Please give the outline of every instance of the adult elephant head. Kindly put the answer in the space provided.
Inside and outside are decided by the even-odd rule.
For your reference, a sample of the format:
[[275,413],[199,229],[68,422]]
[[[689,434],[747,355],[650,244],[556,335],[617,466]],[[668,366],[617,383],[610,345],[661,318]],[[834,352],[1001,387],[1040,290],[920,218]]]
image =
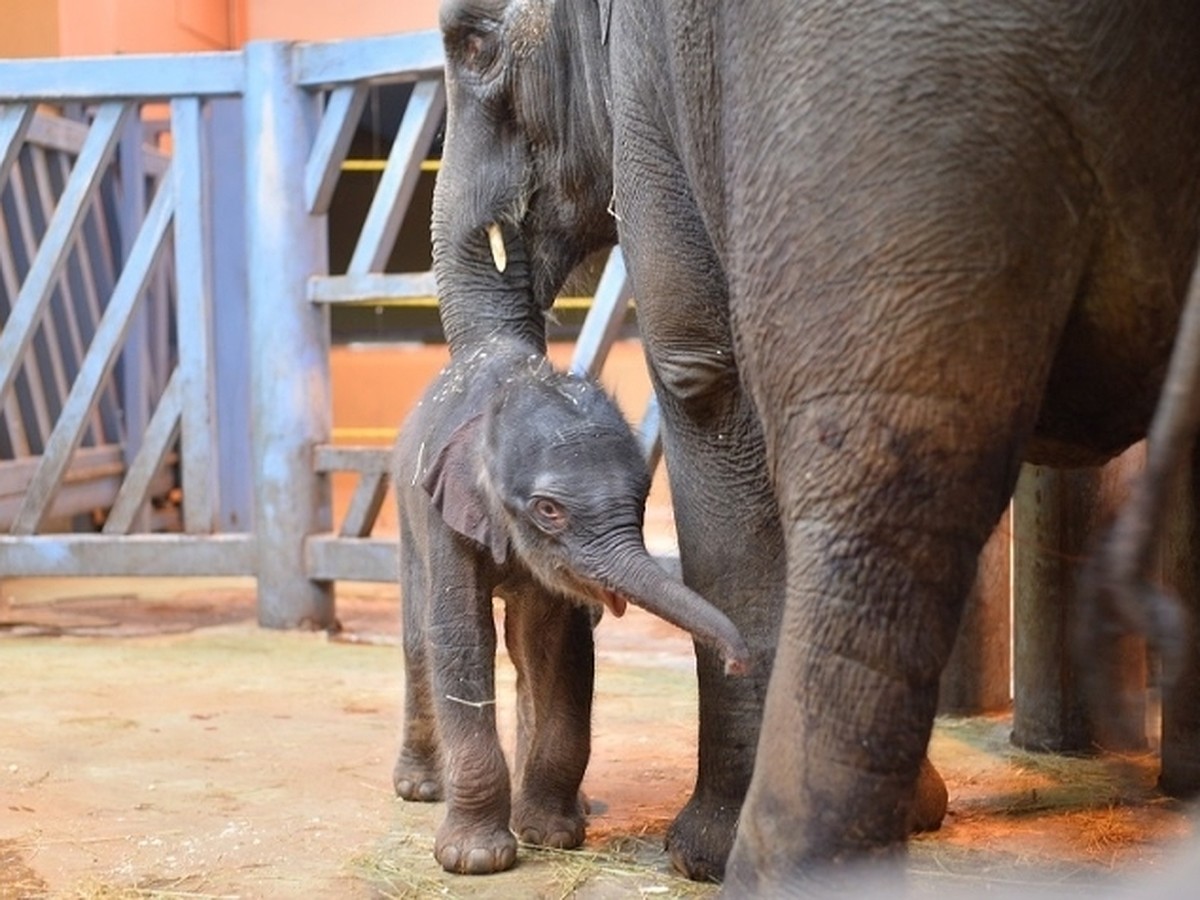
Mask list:
[[451,0],[442,6],[441,23],[445,47],[448,112],[442,164],[435,190],[432,228],[435,270],[443,325],[452,353],[495,334],[511,335],[544,346],[546,313],[570,271],[592,251],[616,243],[615,220],[606,212],[612,194],[610,117],[606,95],[608,76],[597,7],[591,3],[557,3],[544,0]]

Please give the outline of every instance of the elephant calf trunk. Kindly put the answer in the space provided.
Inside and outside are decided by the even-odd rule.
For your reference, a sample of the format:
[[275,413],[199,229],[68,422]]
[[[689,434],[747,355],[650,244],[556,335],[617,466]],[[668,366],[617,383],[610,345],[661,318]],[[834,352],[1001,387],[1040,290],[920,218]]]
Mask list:
[[695,640],[717,652],[723,660],[725,675],[742,676],[751,671],[751,656],[749,648],[736,626],[726,615],[704,598],[671,577],[647,555],[646,560],[635,563],[627,576],[621,589],[631,602],[664,620],[689,632]]

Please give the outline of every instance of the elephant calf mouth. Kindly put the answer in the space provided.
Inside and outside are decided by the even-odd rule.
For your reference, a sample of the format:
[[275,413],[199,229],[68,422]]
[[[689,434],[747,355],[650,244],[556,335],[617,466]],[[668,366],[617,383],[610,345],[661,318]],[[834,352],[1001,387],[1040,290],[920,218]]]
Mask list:
[[606,608],[611,612],[613,616],[619,618],[623,616],[626,610],[628,602],[625,597],[613,591],[603,590],[601,593],[601,601]]

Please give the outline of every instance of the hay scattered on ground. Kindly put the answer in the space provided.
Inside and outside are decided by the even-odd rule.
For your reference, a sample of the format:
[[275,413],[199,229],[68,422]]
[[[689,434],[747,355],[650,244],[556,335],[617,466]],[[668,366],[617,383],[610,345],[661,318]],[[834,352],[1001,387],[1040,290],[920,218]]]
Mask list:
[[[524,890],[532,880],[540,884],[537,897],[551,899],[620,897],[704,898],[715,896],[717,886],[687,881],[671,871],[660,837],[619,837],[597,848],[562,850],[520,845],[518,864],[512,872],[480,877],[464,877],[441,872],[433,861],[428,840],[415,839],[410,835],[396,838],[378,853],[360,857],[352,863],[355,874],[371,884],[380,897],[389,900],[414,900],[429,897],[459,897],[482,898],[512,896],[517,884]],[[519,872],[520,882],[513,882]]]

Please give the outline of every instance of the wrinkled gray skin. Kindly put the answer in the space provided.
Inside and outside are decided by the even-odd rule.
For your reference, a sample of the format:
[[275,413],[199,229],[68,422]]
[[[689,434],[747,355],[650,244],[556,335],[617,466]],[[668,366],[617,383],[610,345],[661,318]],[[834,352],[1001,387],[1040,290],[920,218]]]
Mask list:
[[[1191,0],[1073,0],[766,2],[699,0],[510,0],[451,0],[442,9],[450,113],[434,214],[435,266],[452,350],[499,331],[543,339],[543,316],[568,270],[588,252],[620,238],[632,276],[651,373],[661,401],[685,581],[725,609],[752,646],[756,672],[764,674],[779,636],[770,679],[724,680],[715,656],[700,647],[700,758],[696,790],[667,835],[673,862],[693,877],[720,875],[737,825],[725,876],[729,896],[798,894],[836,876],[842,862],[867,859],[898,865],[935,709],[937,687],[982,546],[1011,494],[1020,463],[1098,464],[1144,435],[1161,383],[1194,254],[1200,210],[1200,7]],[[486,233],[498,221],[507,240],[506,266],[493,266]]]
[[[397,794],[406,800],[447,800],[447,813],[435,839],[435,856],[446,870],[474,874],[505,870],[516,861],[516,840],[556,847],[576,847],[583,841],[585,821],[579,789],[589,755],[593,668],[592,626],[603,606],[620,616],[630,601],[686,629],[725,660],[727,672],[739,675],[747,666],[749,651],[727,616],[668,576],[645,551],[641,528],[650,477],[635,437],[610,398],[594,382],[555,371],[536,347],[497,338],[456,356],[431,386],[398,435],[393,476],[400,512],[400,556],[406,684],[403,745],[393,773]],[[518,726],[515,799],[495,729],[493,595],[506,600],[505,642],[517,670]]]

